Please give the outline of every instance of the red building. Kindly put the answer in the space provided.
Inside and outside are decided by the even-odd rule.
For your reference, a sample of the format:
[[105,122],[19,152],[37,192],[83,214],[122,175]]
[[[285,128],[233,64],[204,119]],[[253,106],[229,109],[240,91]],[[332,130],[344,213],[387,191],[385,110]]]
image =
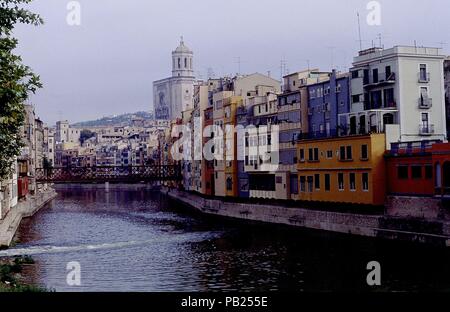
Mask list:
[[444,143],[432,141],[422,141],[420,142],[397,143],[391,144],[391,150],[386,152],[385,156],[387,172],[387,193],[391,195],[433,196],[436,195],[450,195],[450,143]]

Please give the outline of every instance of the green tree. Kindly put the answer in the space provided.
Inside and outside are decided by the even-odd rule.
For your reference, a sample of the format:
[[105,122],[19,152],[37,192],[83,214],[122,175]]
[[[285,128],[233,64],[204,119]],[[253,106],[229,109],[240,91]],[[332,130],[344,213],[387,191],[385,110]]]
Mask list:
[[42,87],[38,76],[34,74],[30,68],[22,63],[21,57],[12,53],[19,43],[12,35],[15,24],[19,23],[35,25],[41,25],[43,21],[40,16],[29,11],[21,7],[25,4],[29,4],[32,0],[0,0],[0,179],[4,178],[10,174],[12,164],[15,156],[19,155],[22,142],[20,130],[24,120],[24,104],[31,93],[35,93],[37,89]]

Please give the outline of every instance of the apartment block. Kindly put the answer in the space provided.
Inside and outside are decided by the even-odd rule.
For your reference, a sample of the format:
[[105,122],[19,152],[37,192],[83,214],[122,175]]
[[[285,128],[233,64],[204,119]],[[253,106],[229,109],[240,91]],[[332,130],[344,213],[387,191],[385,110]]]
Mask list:
[[340,115],[343,136],[370,133],[386,132],[388,149],[390,143],[423,140],[444,140],[446,136],[445,123],[445,110],[443,65],[444,57],[438,48],[399,46],[389,49],[373,48],[359,52],[358,56],[354,58],[353,66],[350,70],[351,74],[351,97],[352,101],[350,113]]

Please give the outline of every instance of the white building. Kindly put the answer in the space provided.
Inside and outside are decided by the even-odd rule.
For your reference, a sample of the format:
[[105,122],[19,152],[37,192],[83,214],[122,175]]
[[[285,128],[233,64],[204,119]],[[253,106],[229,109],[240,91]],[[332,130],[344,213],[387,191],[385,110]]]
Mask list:
[[79,144],[80,142],[80,129],[70,127],[69,123],[66,119],[65,121],[57,121],[56,126],[55,139],[57,143],[70,143]]
[[445,57],[440,54],[440,48],[397,46],[390,49],[373,48],[359,52],[358,56],[354,58],[353,66],[351,70],[351,113],[339,115],[339,122],[345,134],[358,134],[370,132],[386,132],[388,148],[391,142],[405,142],[427,140],[446,140],[443,62]]
[[155,119],[173,120],[171,119],[181,118],[181,113],[184,111],[192,108],[193,89],[195,80],[193,66],[193,53],[184,43],[183,38],[181,38],[180,44],[172,54],[172,77],[153,82],[153,92]]

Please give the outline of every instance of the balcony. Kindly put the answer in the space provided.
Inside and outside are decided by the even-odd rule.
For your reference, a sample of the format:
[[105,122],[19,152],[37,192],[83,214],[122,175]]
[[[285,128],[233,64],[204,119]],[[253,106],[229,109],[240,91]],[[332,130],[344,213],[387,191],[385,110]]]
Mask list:
[[424,97],[420,97],[418,101],[419,109],[428,109],[432,107],[432,98]]
[[434,125],[419,125],[419,134],[425,136],[429,135],[433,135],[435,132]]
[[425,72],[420,72],[422,73],[418,73],[418,82],[421,83],[426,83],[430,82],[430,74],[429,72],[423,73]]
[[371,82],[369,78],[369,77],[366,76],[363,82],[364,87],[367,88],[379,87],[389,85],[395,84],[396,80],[396,74],[394,73],[385,73],[383,72],[378,74],[378,77],[375,77],[371,76]]

